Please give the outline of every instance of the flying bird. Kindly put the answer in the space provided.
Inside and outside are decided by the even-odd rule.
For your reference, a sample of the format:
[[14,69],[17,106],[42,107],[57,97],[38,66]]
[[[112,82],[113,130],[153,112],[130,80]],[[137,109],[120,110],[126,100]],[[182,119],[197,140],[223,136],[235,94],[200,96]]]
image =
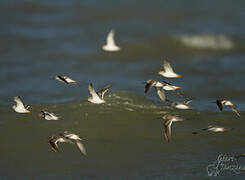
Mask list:
[[171,126],[173,122],[183,121],[183,119],[177,116],[168,114],[169,115],[164,115],[162,118],[165,120],[164,125],[164,134],[165,138],[169,143],[171,136]]
[[69,131],[65,131],[62,133],[59,134],[61,135],[55,136],[50,137],[49,142],[52,148],[55,152],[59,152],[59,150],[58,143],[60,142],[64,142],[74,144],[76,144],[79,149],[80,150],[82,154],[87,155],[87,153],[85,147],[81,141],[82,139],[77,135]]
[[88,101],[92,103],[99,104],[106,103],[104,99],[104,95],[109,89],[110,87],[111,89],[111,85],[108,85],[104,88],[97,92],[94,89],[92,83],[90,83],[88,87],[89,92],[91,95],[92,96],[88,98]]
[[12,106],[12,107],[16,112],[21,113],[30,113],[30,106],[24,104],[21,99],[20,96],[16,96],[15,98],[14,96],[14,100],[16,103],[17,104]]
[[239,112],[236,108],[234,104],[230,101],[225,99],[219,99],[215,101],[217,102],[216,103],[220,110],[221,112],[223,110],[223,106],[230,106],[233,112],[234,111],[237,115],[237,116],[241,117],[240,113]]
[[194,132],[191,134],[198,134],[203,131],[207,131],[218,132],[223,132],[227,130],[225,128],[220,126],[215,126],[211,125],[206,128],[199,130],[201,131]]
[[173,85],[165,81],[161,82],[154,80],[147,80],[146,82],[145,89],[145,93],[147,93],[150,89],[152,87],[157,87],[162,88],[167,91],[174,91],[180,89],[180,87],[176,86]]
[[[184,95],[180,94],[182,93],[175,91],[181,88],[177,86],[175,86],[165,81],[161,82],[153,80],[147,80],[145,86],[145,94],[149,91],[151,87],[155,87],[155,89],[159,91],[156,91],[160,93],[157,94],[161,93],[165,93],[160,91],[164,91],[163,90],[170,91],[174,91],[177,95],[182,96]],[[159,97],[162,99],[160,96]],[[164,102],[166,99],[165,97],[165,99]],[[162,88],[162,90],[160,89]]]
[[162,101],[166,101],[166,97],[165,93],[163,89],[164,84],[154,80],[149,80],[146,82],[145,89],[145,94],[149,91],[152,86],[156,88],[155,89],[159,97]]
[[192,107],[188,105],[192,100],[186,100],[188,101],[178,102],[172,102],[171,105],[172,106],[178,109],[192,109]]
[[55,79],[66,84],[74,83],[75,84],[79,86],[78,82],[66,76],[62,76],[58,75],[59,76],[55,76]]
[[181,75],[175,73],[170,65],[167,60],[164,60],[163,66],[163,70],[158,72],[158,74],[168,78],[180,78],[183,76],[179,76]]
[[52,113],[45,111],[41,111],[39,115],[41,115],[39,116],[47,120],[59,120],[59,117],[53,113]]
[[121,48],[115,44],[114,35],[115,33],[114,29],[111,29],[111,30],[107,36],[106,43],[106,44],[102,46],[102,49],[105,51],[119,51]]

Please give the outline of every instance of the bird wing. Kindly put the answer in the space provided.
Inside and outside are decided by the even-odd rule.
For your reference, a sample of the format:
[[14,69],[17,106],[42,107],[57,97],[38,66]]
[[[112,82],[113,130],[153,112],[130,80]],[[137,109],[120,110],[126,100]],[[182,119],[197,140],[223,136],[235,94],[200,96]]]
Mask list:
[[52,119],[58,120],[60,118],[58,116],[53,113],[49,113],[49,117],[50,115]]
[[173,85],[170,83],[165,81],[161,81],[164,83],[168,85]]
[[101,90],[97,92],[98,96],[102,99],[104,98],[104,94],[111,88],[111,85],[108,85],[102,89]]
[[233,106],[231,106],[233,112],[234,111],[240,118],[241,116],[238,110]]
[[52,148],[55,152],[59,152],[59,149],[57,144],[58,142],[56,138],[52,137],[51,137],[49,141],[50,144]]
[[185,103],[183,104],[188,104],[193,101],[191,100],[187,100],[183,102]]
[[145,87],[145,92],[144,90],[145,94],[146,94],[152,86],[154,82],[153,80],[149,80],[148,82],[147,80]]
[[24,104],[24,106],[26,110],[30,110],[31,108],[31,106]]
[[19,96],[15,96],[17,97],[14,97],[14,100],[17,104],[17,106],[25,108],[25,106]]
[[106,41],[107,39],[107,45],[114,45],[115,44],[114,37],[114,29],[110,29],[112,30],[108,33],[107,37]]
[[168,61],[166,60],[164,60],[163,67],[166,73],[167,72],[173,72],[173,70]]
[[82,145],[84,144],[79,141],[76,141],[76,144],[81,152],[85,155],[87,155],[87,153],[84,145]]
[[62,136],[63,136],[69,139],[77,140],[81,140],[81,138],[77,135],[69,131],[64,131],[62,134],[61,132]]
[[79,86],[78,82],[73,79],[70,78],[66,76],[64,76],[65,79],[67,83],[73,83]]
[[156,87],[156,90],[158,95],[162,101],[166,101],[166,98],[164,90],[162,88]]
[[223,109],[223,104],[222,106],[221,100],[216,100],[216,103],[220,110],[221,112]]
[[68,84],[67,80],[65,79],[68,77],[64,76],[65,77],[61,76],[58,75],[57,78],[58,76],[58,80],[67,84]]
[[164,128],[165,132],[164,130],[165,139],[169,142],[171,137],[171,127],[172,121],[170,120],[166,120],[164,123]]
[[96,98],[100,99],[98,95],[95,91],[91,82],[88,87],[89,93],[93,96],[91,97]]

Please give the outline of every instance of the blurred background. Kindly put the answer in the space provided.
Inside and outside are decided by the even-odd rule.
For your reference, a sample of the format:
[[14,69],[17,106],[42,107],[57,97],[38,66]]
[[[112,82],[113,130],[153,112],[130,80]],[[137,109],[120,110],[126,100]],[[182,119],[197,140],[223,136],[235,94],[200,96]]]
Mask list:
[[[122,90],[130,91],[138,95],[143,95],[143,81],[150,79],[165,80],[157,75],[164,59],[168,59],[176,72],[182,75],[183,79],[167,80],[182,87],[189,96],[203,101],[220,97],[233,99],[243,110],[245,106],[244,101],[245,96],[244,87],[245,64],[244,60],[245,44],[244,32],[245,24],[243,18],[245,14],[243,1],[198,1],[192,0],[184,1],[117,1],[109,0],[101,1],[87,0],[32,1],[2,0],[0,6],[1,11],[0,48],[1,55],[0,80],[2,84],[0,92],[1,98],[0,103],[7,104],[11,101],[13,96],[21,95],[29,102],[46,102],[69,101],[79,98],[88,96],[87,87],[89,82],[93,82],[96,88],[100,88],[107,84],[113,84],[113,91]],[[105,42],[107,35],[111,28],[115,29],[115,36],[116,42],[123,50],[112,53],[102,51],[101,47]],[[51,79],[56,75],[66,75],[76,80],[81,84],[81,88],[69,87]],[[149,93],[148,97],[157,99]]]
[[[202,1],[190,0],[180,1],[158,0],[119,0],[41,0],[0,0],[0,111],[1,115],[0,124],[0,177],[23,179],[27,177],[41,179],[76,179],[85,178],[104,179],[120,177],[136,179],[202,179],[207,177],[206,167],[215,161],[220,153],[244,154],[244,118],[238,118],[228,107],[222,114],[213,102],[218,98],[227,98],[234,102],[243,116],[245,107],[245,20],[245,0],[210,0]],[[186,111],[175,110],[159,100],[154,89],[144,96],[144,82],[149,79],[164,80],[181,87],[185,98],[181,98],[172,93],[167,94],[169,99],[178,101],[191,99],[194,110]],[[54,153],[49,146],[47,137],[65,130],[73,131],[86,139],[85,146],[88,150],[88,157],[83,157],[73,145],[61,145],[61,153]],[[108,84],[113,85],[105,98],[110,104],[98,106],[85,102],[89,94],[87,89],[89,82],[98,90]],[[171,143],[166,143],[163,137],[162,120],[158,117],[169,112],[182,116],[186,121],[174,124]],[[32,113],[28,115],[16,114],[11,108],[13,97],[20,95],[25,103],[32,106]],[[184,77],[179,79],[167,79],[156,74],[161,69],[164,58],[168,60],[176,72]],[[203,134],[196,136],[190,133],[206,127],[211,124],[220,125],[233,130],[222,134]],[[107,33],[114,28],[116,44],[122,48],[120,52],[105,52],[100,48],[105,44]],[[43,108],[62,116],[62,121],[50,122],[42,119],[37,115]],[[65,75],[79,82],[80,86],[63,84],[53,78],[57,75]],[[242,177],[227,173],[227,178],[243,179]]]

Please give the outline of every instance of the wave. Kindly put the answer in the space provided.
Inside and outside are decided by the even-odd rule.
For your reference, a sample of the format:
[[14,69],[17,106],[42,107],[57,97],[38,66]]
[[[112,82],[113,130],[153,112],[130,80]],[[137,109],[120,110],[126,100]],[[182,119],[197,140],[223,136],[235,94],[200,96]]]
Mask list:
[[234,46],[232,39],[224,35],[216,35],[206,34],[202,34],[200,35],[180,35],[178,38],[182,44],[183,43],[186,47],[187,46],[194,48],[203,49],[222,50],[231,50]]

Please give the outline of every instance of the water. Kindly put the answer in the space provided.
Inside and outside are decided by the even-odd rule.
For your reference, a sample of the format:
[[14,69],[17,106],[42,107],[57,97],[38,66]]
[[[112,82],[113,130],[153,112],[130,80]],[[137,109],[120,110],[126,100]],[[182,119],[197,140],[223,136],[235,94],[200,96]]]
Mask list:
[[[237,106],[243,117],[245,107],[244,80],[245,70],[244,8],[244,1],[207,1],[199,2],[192,0],[183,2],[157,1],[98,1],[21,1],[0,1],[0,19],[1,23],[0,34],[0,81],[2,85],[0,91],[0,110],[1,114],[0,125],[0,179],[16,178],[21,179],[31,178],[40,179],[116,179],[204,179],[208,177],[206,167],[214,162],[221,153],[232,155],[244,153],[243,130],[244,118],[237,118],[235,114],[227,109],[222,114],[213,102],[216,98],[230,98]],[[175,110],[160,101],[152,89],[145,97],[143,90],[144,86],[142,82],[148,79],[166,80],[157,75],[164,58],[168,58],[174,69],[184,78],[168,80],[181,88],[186,97],[192,98],[194,110],[188,111]],[[82,156],[77,148],[69,144],[60,144],[61,153],[53,153],[48,143],[48,137],[68,129],[87,139],[84,143],[88,151],[88,157]],[[108,84],[113,86],[105,98],[109,104],[101,105],[90,104],[86,100],[89,95],[87,87],[91,81],[97,90]],[[162,136],[163,121],[159,117],[170,112],[181,116],[186,120],[173,124],[171,143],[167,143]],[[105,38],[111,27],[116,30],[115,38],[122,51],[113,53],[102,52],[101,47],[105,42]],[[11,108],[15,95],[20,95],[25,103],[32,106],[32,113],[27,115],[17,114]],[[230,131],[220,134],[205,133],[194,136],[191,132],[207,127],[209,125],[218,125],[226,127]],[[39,118],[38,113],[44,108],[63,117],[60,121],[50,122]],[[82,86],[69,85],[53,80],[54,75],[67,75],[78,81]],[[243,179],[244,171],[238,175],[233,172],[223,171],[217,179]],[[169,100],[185,100],[172,93],[168,93]],[[244,160],[239,160],[239,164],[245,166]]]

